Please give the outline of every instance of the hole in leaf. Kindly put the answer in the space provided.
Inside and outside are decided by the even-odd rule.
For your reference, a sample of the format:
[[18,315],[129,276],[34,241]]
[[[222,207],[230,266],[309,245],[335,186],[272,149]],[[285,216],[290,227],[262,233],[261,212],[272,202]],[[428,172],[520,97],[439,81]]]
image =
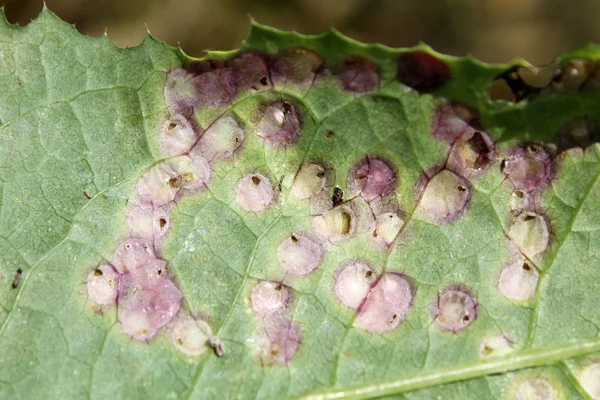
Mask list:
[[170,122],[167,129],[169,130],[167,131],[170,131],[177,127],[177,124],[174,122]]
[[457,188],[458,191],[462,192],[466,191],[466,187],[462,185],[458,185]]
[[525,263],[524,262],[522,266],[523,270],[528,271],[532,270],[530,269],[532,268],[528,265],[530,264]]
[[319,172],[315,175],[319,178],[323,178],[325,175],[325,173],[321,171]]
[[261,183],[261,179],[257,176],[252,176],[252,178],[251,178],[254,185],[259,185]]
[[95,269],[94,274],[94,276],[102,276],[103,274],[103,272],[99,269]]
[[294,243],[298,242],[298,238],[294,235],[291,236],[291,241]]
[[262,77],[260,80],[260,84],[264,86],[267,86],[268,82],[268,81],[267,77]]

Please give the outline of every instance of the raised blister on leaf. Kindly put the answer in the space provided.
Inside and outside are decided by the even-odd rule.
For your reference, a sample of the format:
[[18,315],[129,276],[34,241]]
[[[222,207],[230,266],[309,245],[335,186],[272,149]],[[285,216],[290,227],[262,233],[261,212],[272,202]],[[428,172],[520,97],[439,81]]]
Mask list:
[[168,108],[174,114],[181,113],[185,115],[192,115],[199,104],[199,94],[196,86],[194,82],[195,75],[181,68],[177,68],[170,71],[167,75],[164,91],[164,98]]
[[322,192],[326,185],[326,170],[322,165],[311,163],[307,164],[304,164],[300,169],[294,180],[291,190],[292,194],[301,199],[307,199],[315,196]]
[[444,329],[455,333],[464,329],[472,324],[477,319],[477,302],[469,290],[461,286],[455,286],[444,290],[438,297],[435,309],[435,320],[440,327]]
[[[157,206],[161,206],[173,201],[178,193],[182,190],[196,190],[205,186],[210,178],[210,169],[204,169],[187,156],[180,156],[163,161],[155,165],[143,174],[138,184],[137,189],[141,201],[147,203]],[[204,168],[209,167],[206,164]]]
[[341,206],[332,209],[324,214],[313,217],[313,223],[314,227],[317,232],[331,241],[334,242],[350,238],[355,232],[355,213],[348,207]]
[[547,220],[544,216],[528,211],[523,211],[516,217],[509,230],[508,235],[527,257],[532,258],[545,251],[549,244],[550,234],[550,228]]
[[216,62],[204,61],[205,64],[210,64],[210,66],[200,66],[199,69],[206,69],[206,72],[203,72],[193,80],[198,94],[198,98],[200,106],[209,107],[220,107],[231,103],[233,99],[237,94],[238,88],[236,84],[239,79],[238,71],[231,67],[226,66],[220,62]]
[[419,205],[427,216],[437,221],[446,222],[454,220],[463,213],[471,197],[471,186],[465,178],[459,176],[453,172],[445,169],[433,176],[426,185]]
[[352,261],[343,265],[337,272],[335,277],[334,290],[336,295],[340,302],[346,306],[354,309],[358,308],[366,297],[371,287],[375,282],[377,277],[368,264],[361,261]]
[[505,266],[499,277],[498,284],[498,288],[503,295],[510,300],[523,301],[530,299],[535,295],[539,279],[539,274],[535,268],[527,261],[523,260],[517,260],[517,261]]
[[380,76],[378,66],[371,60],[361,56],[349,56],[343,60],[337,71],[337,76],[341,86],[345,90],[355,93],[363,93],[375,90],[379,87]]
[[579,375],[579,381],[581,385],[589,395],[596,399],[600,399],[600,362],[595,362],[585,366],[581,371]]
[[317,74],[323,66],[323,60],[318,54],[311,50],[304,48],[297,47],[284,50],[273,58],[270,66],[273,80],[277,82],[281,82],[285,84],[295,84],[305,86],[312,84]]
[[265,316],[284,312],[288,308],[292,301],[292,292],[290,288],[280,282],[274,281],[260,281],[252,290],[250,300],[253,311],[261,316]]
[[488,337],[481,342],[479,350],[480,355],[484,357],[499,356],[507,354],[511,352],[515,349],[515,344],[505,335],[498,335],[496,336]]
[[93,302],[97,304],[104,305],[114,304],[116,300],[119,275],[112,266],[106,264],[99,266],[88,275],[86,284],[87,288],[88,298]]
[[117,271],[121,273],[137,268],[146,263],[155,259],[156,257],[154,251],[153,243],[147,239],[135,238],[128,238],[119,244],[113,255],[113,264]]
[[481,171],[491,164],[495,156],[494,143],[485,132],[473,130],[471,129],[456,141],[452,149],[448,159],[448,167],[463,173],[466,176],[474,175],[477,171]]
[[275,199],[275,192],[273,187],[269,180],[264,176],[260,174],[252,174],[244,177],[238,182],[237,189],[236,201],[245,211],[256,212],[262,211],[271,206]]
[[458,103],[452,103],[448,104],[441,104],[436,109],[433,120],[433,132],[436,138],[445,142],[452,144],[461,137],[475,131],[475,130],[468,124],[474,120],[475,116],[474,112],[470,108]]
[[352,188],[366,200],[371,201],[379,197],[385,196],[394,192],[397,184],[396,173],[389,163],[377,157],[368,156],[356,164],[351,170],[349,174],[349,186]]
[[512,148],[507,154],[501,165],[502,170],[516,189],[525,192],[529,192],[543,190],[548,186],[553,176],[554,170],[552,161],[548,153],[543,147],[533,144],[529,144]]
[[279,100],[259,107],[260,121],[256,129],[256,134],[264,140],[267,144],[277,147],[286,147],[294,144],[299,141],[302,128],[302,119],[298,106],[290,100]]
[[314,270],[320,265],[323,255],[323,248],[319,242],[314,238],[306,234],[300,233],[291,235],[283,240],[280,244],[277,251],[277,256],[280,264],[285,270],[288,273],[299,276],[308,274]]
[[135,237],[146,239],[150,239],[164,236],[168,230],[170,225],[170,218],[167,209],[164,207],[156,207],[151,204],[145,203],[141,203],[134,206],[129,212],[127,220],[131,235]]
[[182,318],[175,321],[171,328],[171,341],[177,350],[190,357],[196,357],[204,353],[207,347],[207,343],[212,332],[209,325],[205,322],[201,320],[196,320],[192,318]]
[[198,134],[187,119],[181,114],[174,114],[165,120],[159,130],[159,145],[162,152],[168,156],[175,156],[183,154],[190,150],[198,138]]
[[125,333],[137,340],[142,341],[150,339],[163,327],[170,322],[180,309],[181,293],[171,280],[163,276],[151,276],[145,273],[131,271],[121,275],[118,287],[118,319]]
[[238,71],[238,75],[236,85],[239,90],[250,89],[257,91],[270,87],[271,83],[269,75],[268,66],[265,56],[255,52],[246,52],[240,54],[229,60],[226,64]]
[[550,382],[550,381],[542,377],[536,377],[525,380],[517,386],[515,393],[516,400],[557,400],[561,398],[556,390]]
[[287,317],[280,315],[273,315],[264,319],[262,329],[257,341],[258,342],[257,357],[262,366],[266,366],[274,364],[287,364],[292,360],[298,350],[301,343],[301,336],[299,328],[291,321]]
[[405,319],[412,304],[413,296],[411,285],[404,276],[396,273],[385,273],[371,289],[366,298],[359,308],[356,319],[356,323],[363,329],[375,334],[380,334],[394,329]]
[[392,244],[398,235],[404,224],[404,222],[397,214],[393,213],[385,213],[376,217],[375,224],[376,224],[375,228],[373,232],[373,236],[383,241],[388,246]]
[[245,138],[245,131],[242,125],[232,115],[226,115],[219,118],[204,132],[197,145],[197,149],[192,150],[193,152],[198,151],[206,159],[211,161],[218,160],[226,160],[232,157],[242,144]]
[[397,74],[398,80],[405,85],[419,92],[427,93],[435,91],[439,89],[449,81],[452,75],[450,68],[447,63],[432,55],[423,51],[414,51],[402,54],[398,59]]

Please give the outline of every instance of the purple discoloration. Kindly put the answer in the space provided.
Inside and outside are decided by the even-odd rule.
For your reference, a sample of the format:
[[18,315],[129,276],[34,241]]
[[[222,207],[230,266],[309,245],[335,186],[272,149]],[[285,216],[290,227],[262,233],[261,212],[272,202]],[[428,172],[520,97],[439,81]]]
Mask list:
[[255,52],[247,52],[238,55],[228,61],[227,65],[232,67],[239,72],[238,75],[238,79],[236,83],[239,90],[250,89],[258,91],[268,88],[272,85],[268,68],[268,64],[264,56]]
[[550,156],[544,148],[535,144],[529,144],[512,148],[507,154],[501,165],[502,170],[515,187],[516,189],[527,193],[531,192],[544,190],[549,184],[554,174],[554,168],[552,160]]
[[394,329],[405,319],[412,304],[413,296],[411,285],[403,275],[395,273],[385,273],[372,288],[358,310],[356,322],[360,327],[374,334],[381,334]]
[[252,310],[260,316],[265,317],[269,315],[278,314],[285,312],[291,303],[293,298],[291,289],[280,282],[274,281],[260,281],[252,290],[250,299]]
[[119,273],[123,273],[130,270],[133,270],[155,259],[156,257],[154,252],[153,243],[149,240],[137,238],[128,238],[120,244],[114,252],[112,264]]
[[299,108],[297,105],[289,100],[279,100],[266,105],[261,106],[259,110],[260,116],[260,121],[256,129],[256,133],[268,144],[277,147],[286,147],[294,144],[299,141],[302,128],[302,120]]
[[298,350],[301,343],[301,336],[299,327],[287,318],[280,315],[275,315],[267,317],[263,320],[263,327],[258,339],[258,348],[257,355],[260,363],[265,366],[275,364],[287,364],[292,360]]
[[449,104],[442,104],[437,107],[433,121],[433,134],[440,140],[452,144],[462,136],[468,134],[475,129],[470,124],[475,120],[475,114],[470,108],[458,103],[451,103]]
[[123,273],[120,278],[118,288],[118,318],[124,331],[135,339],[141,341],[151,339],[163,327],[172,320],[179,310],[182,297],[180,292],[170,279],[166,277],[166,272],[161,272],[167,263],[151,262],[136,269]]
[[380,78],[379,74],[379,70],[376,64],[370,59],[360,56],[350,56],[343,61],[337,71],[337,76],[341,86],[345,90],[355,93],[364,93],[375,90],[379,87]]
[[426,52],[422,51],[415,51],[402,54],[398,60],[397,78],[403,84],[414,89],[419,92],[426,93],[434,92],[446,84],[452,78],[452,73],[449,67],[445,62]]
[[447,288],[439,295],[435,309],[435,320],[442,329],[455,333],[464,329],[471,325],[477,319],[477,301],[468,289],[461,285]]
[[352,188],[367,201],[371,201],[379,197],[385,196],[394,192],[397,184],[396,173],[389,163],[380,158],[368,156],[357,163],[351,170],[349,174],[349,186]]
[[181,68],[172,69],[167,75],[164,91],[164,99],[170,112],[174,114],[181,113],[185,115],[192,115],[196,110],[199,104],[199,94],[194,81],[195,75]]

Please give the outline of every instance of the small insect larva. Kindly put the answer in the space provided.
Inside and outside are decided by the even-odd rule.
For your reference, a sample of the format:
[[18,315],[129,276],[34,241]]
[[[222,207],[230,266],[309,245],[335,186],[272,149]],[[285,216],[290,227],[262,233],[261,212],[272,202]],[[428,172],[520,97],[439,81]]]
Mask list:
[[20,268],[18,268],[15,275],[14,279],[11,286],[13,288],[11,289],[16,289],[19,285],[21,281],[22,277],[23,270]]

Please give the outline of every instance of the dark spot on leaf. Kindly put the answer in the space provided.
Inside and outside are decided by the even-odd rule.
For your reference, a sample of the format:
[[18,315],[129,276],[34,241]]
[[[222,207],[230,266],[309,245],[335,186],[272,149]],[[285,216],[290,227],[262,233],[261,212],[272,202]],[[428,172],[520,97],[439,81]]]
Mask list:
[[262,77],[260,80],[261,85],[265,86],[268,84],[268,80],[267,77]]
[[165,226],[167,222],[166,219],[162,218],[160,218],[159,221],[159,225],[161,229]]
[[365,278],[367,279],[370,279],[371,278],[373,273],[371,273],[373,272],[369,270],[369,272],[368,270],[365,274]]
[[252,176],[252,178],[251,179],[254,185],[259,185],[261,183],[261,179],[257,176]]
[[524,221],[526,222],[531,221],[536,219],[537,218],[533,215],[528,215],[524,217]]
[[291,236],[291,241],[294,243],[298,242],[298,238],[294,235]]
[[177,124],[174,122],[170,122],[168,125],[167,129],[170,131],[177,127]]
[[459,185],[457,188],[458,191],[463,192],[467,190],[465,186]]
[[94,271],[94,275],[97,276],[102,276],[103,274],[103,272],[99,269],[95,269]]
[[320,171],[315,175],[319,178],[323,178],[325,175],[326,174],[322,171]]
[[416,51],[403,54],[398,60],[397,77],[401,83],[414,89],[419,92],[428,93],[438,90],[450,80],[452,74],[448,64],[434,56],[424,51]]
[[333,130],[329,130],[325,133],[325,137],[328,138],[330,138],[334,136],[335,132]]
[[530,269],[532,268],[528,265],[530,264],[525,263],[524,262],[522,266],[523,270],[528,271],[532,270]]

